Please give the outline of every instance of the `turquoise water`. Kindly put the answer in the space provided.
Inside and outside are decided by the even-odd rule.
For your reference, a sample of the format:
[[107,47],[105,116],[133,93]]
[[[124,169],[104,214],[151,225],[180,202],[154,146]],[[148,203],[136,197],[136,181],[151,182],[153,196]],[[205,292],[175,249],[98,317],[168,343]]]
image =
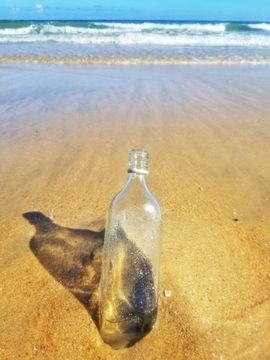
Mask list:
[[86,64],[184,64],[210,64],[214,63],[239,64],[243,63],[262,64],[270,64],[270,23],[240,22],[202,22],[128,21],[0,21],[0,62],[32,62]]

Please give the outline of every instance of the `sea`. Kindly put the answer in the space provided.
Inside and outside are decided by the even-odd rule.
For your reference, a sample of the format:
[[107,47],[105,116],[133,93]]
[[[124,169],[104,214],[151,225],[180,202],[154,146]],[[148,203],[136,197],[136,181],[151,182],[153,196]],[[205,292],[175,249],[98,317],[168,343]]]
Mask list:
[[270,64],[270,23],[262,22],[170,21],[40,21],[27,21],[0,21],[0,63],[39,63],[88,65],[97,64],[133,65],[148,64],[252,64]]

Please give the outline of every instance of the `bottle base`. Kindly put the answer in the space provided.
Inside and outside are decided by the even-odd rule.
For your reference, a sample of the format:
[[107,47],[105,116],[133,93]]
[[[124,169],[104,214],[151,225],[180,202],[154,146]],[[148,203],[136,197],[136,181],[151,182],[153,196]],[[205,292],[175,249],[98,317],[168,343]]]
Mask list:
[[117,322],[110,322],[105,319],[102,320],[102,324],[100,328],[100,333],[103,341],[116,350],[118,349],[127,348],[132,346],[139,341],[149,333],[153,328],[155,324],[157,317],[157,309],[148,314],[142,315],[136,318],[127,321]]

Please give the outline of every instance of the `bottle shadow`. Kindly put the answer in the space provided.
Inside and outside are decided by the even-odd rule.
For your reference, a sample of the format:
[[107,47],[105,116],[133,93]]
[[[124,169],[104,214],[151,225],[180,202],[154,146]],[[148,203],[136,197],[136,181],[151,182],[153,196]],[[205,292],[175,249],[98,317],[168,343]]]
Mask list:
[[99,286],[101,275],[101,268],[103,252],[104,234],[105,230],[98,232],[80,229],[73,229],[57,225],[49,218],[40,212],[29,212],[22,215],[36,228],[36,233],[32,238],[29,245],[31,250],[47,271],[82,303],[99,329]]

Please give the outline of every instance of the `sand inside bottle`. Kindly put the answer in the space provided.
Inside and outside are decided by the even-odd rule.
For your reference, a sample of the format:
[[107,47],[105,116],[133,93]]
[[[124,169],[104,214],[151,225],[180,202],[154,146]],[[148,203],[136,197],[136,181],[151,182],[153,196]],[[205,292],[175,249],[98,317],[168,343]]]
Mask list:
[[109,264],[109,280],[106,290],[106,301],[101,306],[100,316],[102,317],[102,326],[100,330],[103,340],[114,348],[118,348],[129,347],[149,333],[154,326],[156,321],[157,313],[156,295],[151,263],[143,254],[133,242],[127,239],[124,231],[120,228],[117,228],[115,236],[116,240],[113,251],[115,251],[115,262],[111,260]]

